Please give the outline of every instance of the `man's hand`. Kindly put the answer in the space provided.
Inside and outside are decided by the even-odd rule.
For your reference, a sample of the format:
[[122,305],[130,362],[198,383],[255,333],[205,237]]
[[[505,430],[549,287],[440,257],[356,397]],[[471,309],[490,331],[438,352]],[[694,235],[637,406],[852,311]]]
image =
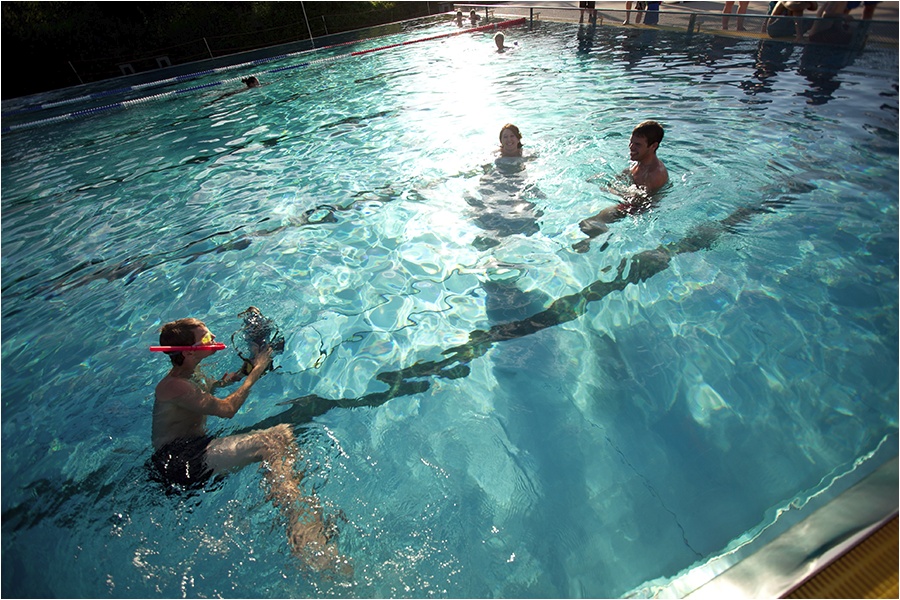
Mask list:
[[271,362],[272,358],[273,350],[270,346],[266,346],[253,360],[253,371],[259,371],[260,373],[264,372]]
[[241,370],[230,373],[225,373],[218,383],[222,387],[230,385],[236,383],[245,377],[247,375]]

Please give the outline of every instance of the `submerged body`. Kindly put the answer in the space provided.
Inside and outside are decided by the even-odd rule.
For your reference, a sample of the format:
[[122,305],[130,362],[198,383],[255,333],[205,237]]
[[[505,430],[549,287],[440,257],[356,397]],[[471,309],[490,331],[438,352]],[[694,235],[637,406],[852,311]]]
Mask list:
[[602,210],[597,214],[580,222],[579,227],[590,238],[572,246],[577,251],[582,252],[588,249],[590,239],[608,231],[608,225],[627,216],[634,216],[645,212],[652,208],[657,200],[657,193],[669,182],[668,172],[662,161],[655,155],[663,136],[663,128],[654,121],[645,121],[637,126],[632,133],[629,144],[629,156],[631,163],[629,167],[623,174],[631,184],[625,194],[622,202]]
[[[314,495],[305,495],[300,487],[303,474],[294,468],[300,454],[290,426],[284,425],[218,438],[208,435],[206,426],[207,416],[231,419],[244,404],[252,387],[270,366],[273,348],[268,346],[258,350],[252,361],[252,368],[245,378],[242,372],[228,373],[221,379],[210,383],[199,374],[198,367],[201,361],[213,354],[214,350],[194,350],[171,352],[172,369],[156,386],[152,425],[153,463],[159,480],[170,488],[202,486],[211,476],[223,474],[262,461],[269,489],[268,497],[286,516],[288,540],[293,552],[305,565],[317,570],[331,570],[348,574],[350,565],[330,542],[320,505]],[[160,344],[186,346],[208,344],[216,338],[200,320],[183,319],[165,325],[160,336]],[[238,389],[224,398],[218,398],[211,393],[215,388],[233,384],[244,378]]]

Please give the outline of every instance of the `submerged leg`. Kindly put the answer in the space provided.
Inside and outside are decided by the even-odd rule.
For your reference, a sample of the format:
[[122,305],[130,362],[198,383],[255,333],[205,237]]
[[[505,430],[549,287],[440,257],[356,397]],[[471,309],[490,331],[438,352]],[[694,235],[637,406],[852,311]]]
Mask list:
[[299,484],[303,474],[296,471],[295,462],[300,452],[289,425],[280,425],[266,431],[273,431],[272,454],[264,463],[265,477],[268,487],[268,497],[281,511],[287,522],[287,537],[293,554],[306,565],[319,572],[329,571],[346,576],[352,575],[352,567],[348,559],[340,555],[335,544],[331,542],[331,533],[326,525],[321,504],[313,492],[306,496]]
[[330,571],[343,575],[353,574],[349,560],[339,554],[328,533],[320,504],[314,494],[305,495],[301,487],[302,474],[294,468],[300,452],[291,429],[286,423],[269,428],[213,440],[207,448],[206,463],[215,471],[221,473],[242,467],[254,462],[262,462],[268,498],[281,512],[287,523],[287,537],[293,554],[307,566],[317,571]]

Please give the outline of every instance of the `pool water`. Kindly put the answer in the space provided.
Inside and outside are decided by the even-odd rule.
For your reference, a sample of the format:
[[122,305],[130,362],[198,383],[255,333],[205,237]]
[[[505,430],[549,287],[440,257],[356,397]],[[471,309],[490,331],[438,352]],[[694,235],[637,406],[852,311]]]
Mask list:
[[[506,30],[509,52],[496,53],[491,32],[470,33],[259,76],[264,87],[227,96],[218,88],[2,135],[2,560],[4,596],[133,597],[546,597],[664,595],[670,579],[781,531],[811,501],[829,497],[897,453],[898,353],[898,67],[896,51],[859,52],[602,27],[591,35],[573,25],[543,23]],[[251,466],[192,494],[167,496],[146,479],[154,385],[167,372],[165,357],[147,352],[163,322],[196,315],[227,344],[251,304],[280,325],[287,346],[233,421],[209,420],[216,435],[277,421],[295,424],[306,477],[339,530],[338,545],[354,564],[352,578],[311,573],[291,557],[279,511],[266,500],[259,470]],[[626,166],[630,129],[651,117],[667,128],[659,151],[671,181],[654,211],[616,223],[581,254],[579,221],[620,200],[608,187]],[[674,243],[749,206],[751,215],[703,247],[680,253],[642,282],[606,289],[636,268],[635,255]],[[493,162],[500,127],[510,121],[521,128],[528,160]],[[560,301],[592,285],[607,290],[560,317]],[[444,33],[456,24],[415,26],[383,44]],[[230,349],[207,361],[210,374],[236,369],[241,362]],[[315,417],[305,409],[313,397],[336,405]],[[514,332],[479,345],[472,340],[500,330]],[[533,317],[552,306],[550,327]]]

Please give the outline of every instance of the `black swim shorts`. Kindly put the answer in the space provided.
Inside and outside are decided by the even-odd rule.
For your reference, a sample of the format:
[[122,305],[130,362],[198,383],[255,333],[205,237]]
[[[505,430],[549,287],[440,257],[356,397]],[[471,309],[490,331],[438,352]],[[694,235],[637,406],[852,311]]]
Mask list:
[[168,443],[154,453],[151,459],[155,471],[156,479],[168,487],[176,485],[188,488],[201,486],[212,476],[213,472],[205,463],[205,452],[208,445],[214,438],[210,436],[202,436],[190,438],[180,438]]

